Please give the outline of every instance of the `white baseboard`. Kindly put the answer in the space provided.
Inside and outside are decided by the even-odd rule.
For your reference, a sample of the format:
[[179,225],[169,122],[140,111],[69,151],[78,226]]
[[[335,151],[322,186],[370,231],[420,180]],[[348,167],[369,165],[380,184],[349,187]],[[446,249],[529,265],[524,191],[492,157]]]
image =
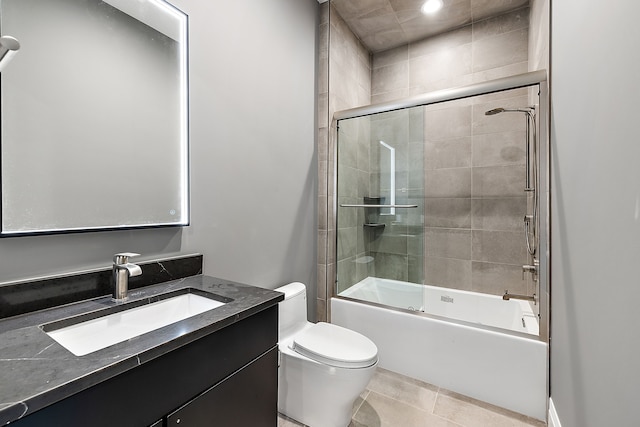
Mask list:
[[548,427],[561,427],[561,424],[552,399],[550,397],[549,402],[549,406],[548,423]]

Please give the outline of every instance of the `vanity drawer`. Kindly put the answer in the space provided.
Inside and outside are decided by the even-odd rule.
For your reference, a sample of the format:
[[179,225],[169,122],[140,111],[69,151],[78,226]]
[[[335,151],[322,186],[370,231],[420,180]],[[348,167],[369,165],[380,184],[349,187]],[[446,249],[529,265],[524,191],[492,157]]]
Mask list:
[[277,373],[278,351],[275,347],[218,384],[167,416],[166,427],[202,427],[214,425],[219,426],[235,426],[274,427],[277,423]]

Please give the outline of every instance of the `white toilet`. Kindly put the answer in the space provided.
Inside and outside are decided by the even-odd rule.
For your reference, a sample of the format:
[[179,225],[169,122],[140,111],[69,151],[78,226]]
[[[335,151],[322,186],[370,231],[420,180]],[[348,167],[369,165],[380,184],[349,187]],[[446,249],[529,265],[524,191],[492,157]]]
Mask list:
[[306,289],[304,284],[296,282],[281,287],[275,290],[285,293],[285,300],[279,303],[279,348],[281,355],[279,370],[278,399],[278,411],[287,416],[311,427],[346,427],[351,421],[353,404],[360,394],[365,389],[373,374],[378,360],[376,345],[368,338],[354,331],[331,324],[322,322],[314,324],[307,321],[306,310]]

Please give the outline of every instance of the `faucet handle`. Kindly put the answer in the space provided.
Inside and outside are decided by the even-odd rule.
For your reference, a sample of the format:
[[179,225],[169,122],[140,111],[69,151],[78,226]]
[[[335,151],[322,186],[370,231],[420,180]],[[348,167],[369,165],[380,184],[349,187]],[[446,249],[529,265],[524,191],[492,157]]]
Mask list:
[[119,253],[114,255],[113,260],[114,264],[126,264],[129,262],[129,258],[131,257],[140,256],[140,254],[136,253],[129,252],[125,252],[123,253]]

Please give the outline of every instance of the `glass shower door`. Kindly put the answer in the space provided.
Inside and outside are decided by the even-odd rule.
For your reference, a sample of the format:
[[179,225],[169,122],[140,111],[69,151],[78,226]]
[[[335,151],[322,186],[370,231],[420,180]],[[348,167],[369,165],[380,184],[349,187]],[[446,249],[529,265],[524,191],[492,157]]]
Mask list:
[[421,310],[423,305],[422,286],[424,279],[423,221],[424,191],[424,107],[413,108],[338,121],[337,166],[337,291],[339,295],[406,309]]
[[337,142],[337,234],[337,295],[454,320],[536,336],[545,325],[540,325],[541,281],[545,279],[546,238],[542,235],[544,219],[539,212],[546,212],[546,140],[539,141],[541,133],[540,86],[534,85],[450,100],[439,100],[427,105],[339,120]]

